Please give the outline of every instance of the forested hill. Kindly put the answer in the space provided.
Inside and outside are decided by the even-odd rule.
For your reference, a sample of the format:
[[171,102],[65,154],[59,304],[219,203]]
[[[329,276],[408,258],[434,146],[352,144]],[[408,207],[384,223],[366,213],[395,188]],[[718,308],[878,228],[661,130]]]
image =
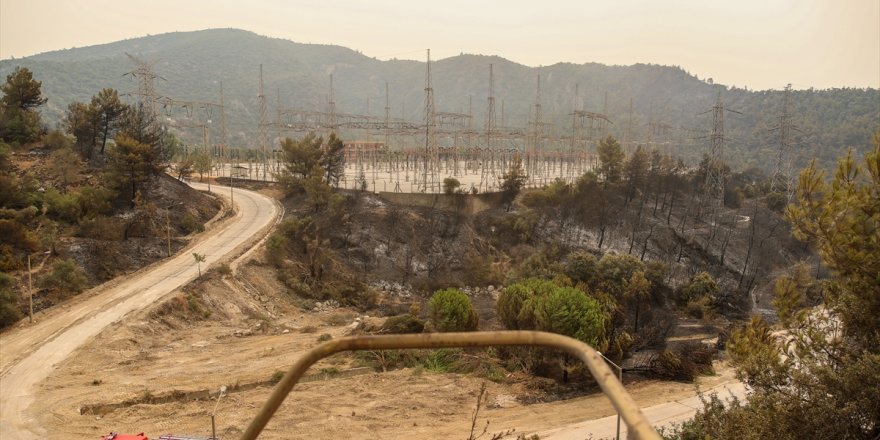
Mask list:
[[[31,69],[49,101],[42,111],[44,120],[54,126],[72,101],[87,101],[103,87],[117,88],[122,93],[136,90],[137,80],[124,74],[135,69],[125,52],[146,60],[155,60],[156,88],[160,95],[184,101],[219,101],[220,81],[224,89],[230,144],[242,146],[252,145],[257,133],[259,65],[263,65],[265,94],[268,99],[270,118],[274,120],[278,100],[284,108],[327,110],[330,73],[334,74],[337,112],[384,116],[386,82],[389,86],[391,116],[420,122],[424,117],[425,62],[397,60],[381,61],[340,46],[302,44],[234,29],[218,29],[143,37],[95,46],[56,51],[19,59],[0,61],[0,72],[5,78],[17,65]],[[738,167],[771,165],[776,133],[770,129],[778,124],[783,100],[782,91],[754,91],[717,84],[675,67],[640,64],[628,66],[560,63],[550,66],[528,67],[496,56],[462,55],[432,62],[433,86],[437,111],[467,113],[472,108],[475,128],[483,127],[486,113],[490,63],[494,65],[497,122],[510,126],[525,126],[535,101],[537,76],[541,76],[543,119],[556,121],[556,135],[568,135],[577,84],[582,110],[603,112],[607,92],[607,113],[613,123],[609,131],[617,137],[641,140],[669,141],[673,152],[694,160],[707,146],[703,138],[711,125],[711,108],[720,92],[726,107],[742,113],[726,114],[727,159]],[[795,137],[800,164],[812,156],[830,164],[846,147],[855,147],[860,153],[868,150],[870,133],[880,125],[880,91],[874,89],[793,90],[791,110],[798,131]],[[219,115],[195,112],[191,117],[201,121],[212,119],[212,139],[219,133]],[[649,122],[672,126],[668,133],[649,133]],[[191,116],[177,108],[167,116],[177,120]]]

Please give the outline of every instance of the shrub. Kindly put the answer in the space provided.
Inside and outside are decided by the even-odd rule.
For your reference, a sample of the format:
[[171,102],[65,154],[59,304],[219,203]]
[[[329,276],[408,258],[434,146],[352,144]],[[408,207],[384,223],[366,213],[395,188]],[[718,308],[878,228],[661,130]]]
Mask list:
[[124,220],[119,218],[102,216],[97,216],[93,218],[80,221],[79,228],[76,235],[83,238],[89,238],[101,240],[105,240],[120,241],[124,239],[125,229]]
[[558,262],[558,258],[555,254],[557,253],[555,249],[550,248],[538,253],[531,255],[522,262],[513,275],[514,280],[534,278],[552,279],[563,273],[563,266]]
[[597,266],[601,280],[600,284],[602,289],[606,291],[617,299],[621,298],[624,292],[624,289],[628,282],[636,272],[640,271],[644,272],[645,268],[644,263],[634,256],[629,254],[607,254],[602,257]]
[[43,288],[56,290],[64,294],[74,294],[82,292],[85,288],[87,280],[83,271],[72,259],[58,259],[53,265],[51,273],[41,280],[40,284]]
[[211,312],[207,305],[204,301],[201,296],[193,293],[187,293],[186,297],[187,307],[188,311],[192,314],[202,319],[206,319],[210,316]]
[[188,234],[195,232],[204,232],[204,226],[202,222],[192,214],[188,212],[183,215],[181,222],[181,228]]
[[47,133],[42,140],[45,146],[52,150],[57,150],[67,148],[72,148],[74,145],[74,139],[59,130],[54,130]]
[[604,331],[606,318],[598,302],[579,289],[568,287],[559,287],[550,292],[546,297],[536,297],[532,299],[537,301],[535,308],[535,320],[537,329],[572,337],[596,347],[604,337]]
[[381,333],[397,334],[420,333],[424,332],[425,321],[419,319],[410,314],[403,314],[388,318],[383,324],[380,329]]
[[500,320],[509,329],[534,329],[566,335],[596,346],[604,339],[605,325],[608,318],[601,303],[577,288],[562,285],[558,282],[542,280],[533,278],[505,287],[498,299],[497,306]]
[[450,195],[455,193],[460,186],[460,182],[456,178],[452,177],[448,177],[443,180],[443,189],[445,194]]
[[12,288],[14,281],[13,277],[5,273],[0,272],[0,328],[3,328],[16,322],[22,317],[18,306],[18,299]]
[[80,207],[77,197],[73,194],[62,194],[53,188],[49,188],[43,196],[47,214],[52,218],[70,223],[75,223],[80,215]]
[[727,187],[724,190],[724,194],[723,201],[725,206],[729,208],[737,209],[741,207],[744,199],[745,195],[742,190],[738,187],[735,188]]
[[598,269],[598,259],[591,253],[584,251],[577,251],[570,254],[564,268],[564,273],[576,283],[581,282],[592,286],[597,282],[599,274]]
[[490,260],[488,256],[483,256],[475,252],[472,252],[465,255],[463,260],[464,272],[464,281],[467,286],[486,286],[492,284],[501,284],[500,275],[493,268]]
[[685,308],[685,313],[689,316],[696,319],[711,318],[714,316],[715,312],[711,299],[707,296],[701,296],[699,297],[689,299]]
[[428,314],[435,330],[442,332],[472,331],[477,329],[479,319],[470,299],[466,294],[457,289],[437,290],[432,296],[428,304]]
[[104,215],[110,212],[112,208],[111,201],[115,196],[113,191],[104,187],[98,186],[99,187],[85,186],[79,190],[77,201],[79,206],[80,215],[85,218],[94,218],[100,215]]
[[678,297],[680,302],[686,304],[690,301],[705,296],[714,299],[720,291],[713,277],[708,272],[700,272],[695,275],[685,284],[679,287],[678,292]]
[[323,334],[321,334],[317,339],[318,342],[324,342],[332,340],[332,335],[325,333]]
[[788,198],[785,194],[778,192],[774,192],[767,195],[766,200],[766,204],[767,208],[773,211],[778,213],[782,213],[788,204]]
[[288,240],[284,235],[276,232],[271,235],[267,240],[266,245],[266,257],[269,263],[276,267],[281,267],[288,254],[287,248]]
[[496,307],[499,318],[502,324],[508,329],[517,330],[522,329],[519,324],[519,315],[525,301],[532,295],[532,291],[528,288],[527,284],[531,282],[534,283],[534,280],[527,280],[524,282],[514,284],[503,289],[496,302]]
[[219,274],[224,277],[231,276],[232,272],[231,266],[227,263],[221,263],[216,269]]
[[276,370],[272,375],[269,380],[269,383],[274,385],[275,384],[279,383],[283,378],[285,374],[285,372],[281,370]]
[[689,343],[682,346],[676,351],[663,350],[652,360],[650,368],[651,372],[657,376],[665,379],[689,381],[693,381],[696,376],[702,374],[713,374],[712,361],[715,351],[700,343]]
[[422,366],[428,371],[438,373],[445,373],[452,372],[461,353],[460,349],[439,348],[441,349],[430,350],[422,362]]

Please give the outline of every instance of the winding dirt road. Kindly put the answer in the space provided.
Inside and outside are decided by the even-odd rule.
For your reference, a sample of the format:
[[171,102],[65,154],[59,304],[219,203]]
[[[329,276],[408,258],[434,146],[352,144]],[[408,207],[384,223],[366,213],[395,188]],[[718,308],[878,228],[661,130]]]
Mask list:
[[[45,431],[35,423],[33,414],[40,410],[33,399],[35,387],[51,373],[57,365],[107,327],[120,320],[130,313],[150,306],[166,295],[197,277],[198,271],[192,253],[205,255],[204,269],[217,262],[242,253],[261,238],[276,221],[281,212],[279,205],[270,198],[247,190],[234,189],[234,200],[237,210],[236,216],[210,231],[196,243],[172,258],[155,264],[123,279],[113,280],[86,293],[83,298],[36,316],[35,325],[16,328],[0,335],[0,438],[7,440],[40,438]],[[212,190],[228,196],[230,188],[213,185]],[[207,189],[206,185],[191,183],[195,189]]]

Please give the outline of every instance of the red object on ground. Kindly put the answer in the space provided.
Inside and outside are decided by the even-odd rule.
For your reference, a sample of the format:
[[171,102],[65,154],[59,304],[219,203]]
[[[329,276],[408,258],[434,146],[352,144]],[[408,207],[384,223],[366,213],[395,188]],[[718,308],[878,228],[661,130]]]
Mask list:
[[147,436],[142,433],[134,435],[123,434],[119,434],[115,432],[111,432],[111,433],[107,435],[102,437],[101,440],[149,440]]

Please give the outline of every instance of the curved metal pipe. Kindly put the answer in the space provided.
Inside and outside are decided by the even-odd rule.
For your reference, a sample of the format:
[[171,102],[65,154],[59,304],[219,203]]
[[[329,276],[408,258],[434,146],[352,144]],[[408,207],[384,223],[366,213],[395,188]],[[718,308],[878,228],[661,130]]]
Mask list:
[[569,337],[551,333],[532,331],[494,331],[490,332],[442,333],[345,337],[323,343],[308,351],[294,363],[275,388],[267,401],[242,435],[241,440],[255,440],[278,409],[297,382],[311,365],[321,359],[342,351],[428,348],[449,348],[507,346],[537,346],[558,348],[583,361],[603,391],[623,418],[629,429],[629,436],[637,439],[660,440],[659,436],[641,412],[638,406],[597,352],[587,344]]

